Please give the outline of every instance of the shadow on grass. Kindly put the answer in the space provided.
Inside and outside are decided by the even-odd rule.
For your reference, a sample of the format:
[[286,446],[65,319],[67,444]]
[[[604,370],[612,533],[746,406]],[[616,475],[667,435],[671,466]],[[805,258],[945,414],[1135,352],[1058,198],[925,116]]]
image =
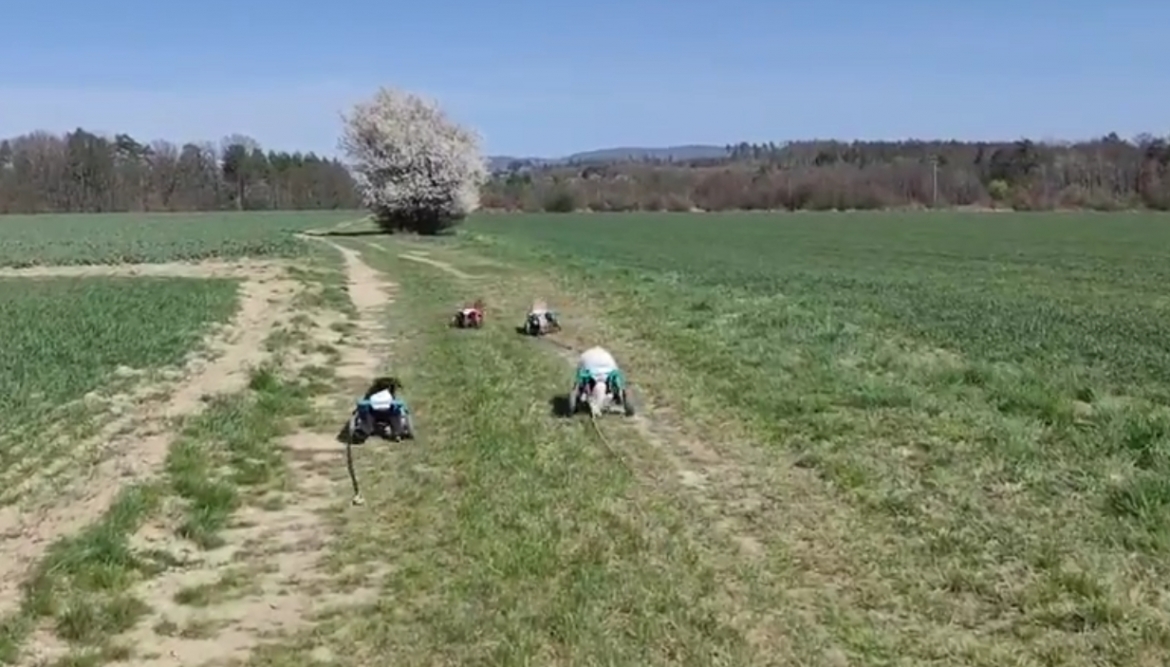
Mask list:
[[305,232],[304,236],[321,237],[354,237],[377,236],[390,236],[395,234],[378,229],[363,229],[361,230],[338,230]]
[[568,394],[560,394],[550,399],[549,403],[552,417],[569,418],[574,416],[574,412],[571,410],[569,398]]
[[345,445],[350,444],[359,445],[362,443],[352,442],[351,441],[350,420],[347,419],[345,423],[338,432],[335,439],[340,444]]
[[356,237],[379,236],[407,236],[423,238],[443,238],[454,237],[457,233],[455,229],[448,229],[433,233],[423,233],[408,231],[388,231],[380,229],[339,229],[341,230],[309,231],[303,232],[304,236],[319,237]]

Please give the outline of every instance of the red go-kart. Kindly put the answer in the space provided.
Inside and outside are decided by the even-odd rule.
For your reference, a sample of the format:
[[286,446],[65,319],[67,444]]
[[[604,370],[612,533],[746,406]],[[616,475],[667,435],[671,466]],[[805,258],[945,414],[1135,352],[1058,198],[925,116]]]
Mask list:
[[457,328],[478,328],[482,327],[484,320],[485,308],[482,300],[477,300],[470,306],[466,306],[457,311],[453,317],[450,325]]

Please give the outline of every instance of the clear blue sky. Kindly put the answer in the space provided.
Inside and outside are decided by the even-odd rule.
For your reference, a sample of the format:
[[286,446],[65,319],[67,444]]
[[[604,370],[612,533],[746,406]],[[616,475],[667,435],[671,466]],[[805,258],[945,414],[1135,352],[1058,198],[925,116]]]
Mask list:
[[0,135],[9,136],[35,129],[62,131],[75,127],[181,141],[245,133],[270,147],[334,152],[340,111],[385,83],[434,95],[460,120],[479,129],[489,154],[552,156],[603,147],[828,138],[1085,138],[1114,130],[1127,138],[1141,131],[1170,134],[1170,0],[978,0],[706,0],[482,0],[337,0],[310,2],[303,0],[5,0],[0,41]]

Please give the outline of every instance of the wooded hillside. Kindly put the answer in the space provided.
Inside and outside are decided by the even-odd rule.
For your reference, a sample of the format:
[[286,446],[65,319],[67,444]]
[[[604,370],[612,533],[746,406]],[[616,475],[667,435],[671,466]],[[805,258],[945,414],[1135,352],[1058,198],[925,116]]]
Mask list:
[[[1113,134],[1097,140],[1072,144],[1048,144],[1024,140],[1000,143],[946,141],[861,142],[809,141],[782,145],[745,143],[728,147],[728,157],[690,160],[584,161],[546,165],[516,162],[497,172],[483,190],[483,208],[532,211],[571,211],[788,209],[793,210],[866,209],[913,207],[996,206],[1027,210],[1082,208],[1105,210],[1136,208],[1170,209],[1170,142],[1148,135],[1126,141]],[[351,175],[339,161],[310,153],[266,151],[249,137],[233,136],[218,143],[143,142],[125,134],[106,138],[81,129],[61,136],[39,132],[0,142],[0,213],[302,209],[361,207]]]
[[914,206],[1001,206],[1019,209],[1086,208],[1109,210],[1144,207],[1165,210],[1170,207],[1170,146],[1166,140],[1146,135],[1128,142],[1113,134],[1095,141],[1056,145],[1023,140],[1005,143],[925,142],[863,142],[807,141],[784,145],[764,144],[730,146],[729,158],[678,162],[648,161],[613,164],[586,163],[530,168],[520,163],[497,175],[486,189],[484,205],[490,208],[560,211],[585,208],[602,211],[643,210],[680,210],[783,209],[798,210],[869,209]]

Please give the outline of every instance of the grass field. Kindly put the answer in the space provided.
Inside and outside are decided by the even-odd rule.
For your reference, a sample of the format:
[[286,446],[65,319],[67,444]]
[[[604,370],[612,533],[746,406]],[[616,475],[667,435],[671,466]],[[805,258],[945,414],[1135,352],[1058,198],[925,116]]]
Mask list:
[[46,279],[0,278],[0,414],[4,414],[4,432],[0,434],[0,478],[10,487],[9,471],[15,464],[28,464],[30,456],[51,455],[49,444],[64,425],[72,428],[74,435],[88,427],[86,396],[116,379],[115,372],[142,372],[157,368],[180,365],[207,332],[209,324],[226,322],[235,311],[238,282],[231,280],[209,280],[182,278],[52,278]]
[[[241,311],[257,317],[217,366],[242,372],[248,382],[180,420],[154,478],[136,478],[86,532],[59,536],[25,583],[22,610],[0,626],[0,659],[34,648],[64,666],[169,655],[180,664],[240,660],[252,665],[482,664],[647,665],[1161,665],[1170,651],[1170,409],[1169,219],[1157,215],[810,214],[480,216],[453,239],[332,235],[346,253],[344,275],[329,250],[291,240],[291,232],[330,224],[321,216],[229,216],[187,225],[92,218],[41,219],[37,263],[259,255],[293,257],[295,269],[210,278],[57,278],[0,290],[0,333],[25,345],[2,358],[29,379],[7,387],[15,414],[64,395],[63,383],[96,386],[112,367],[174,363],[203,323],[227,318],[235,306],[224,290],[243,279]],[[357,463],[367,504],[354,508],[334,431],[366,377],[387,369],[403,379],[419,433],[416,442],[361,447]],[[576,353],[596,343],[612,349],[634,384],[640,415],[590,423],[554,416]],[[512,331],[535,298],[545,298],[564,316],[565,332],[541,342]],[[488,328],[469,333],[444,326],[453,308],[479,296],[489,305]],[[130,250],[126,229],[151,229],[153,251]],[[91,255],[58,246],[85,224]],[[67,361],[82,350],[97,361],[83,371]],[[156,303],[153,327],[133,297]],[[44,643],[38,628],[67,643],[67,652]]]
[[144,263],[200,260],[214,258],[299,256],[305,254],[305,246],[292,237],[293,233],[362,217],[362,213],[350,211],[310,211],[306,212],[161,214],[127,215],[122,214],[10,216],[0,217],[0,266],[18,267],[35,265],[127,263]]
[[[645,346],[656,353],[647,357],[711,391],[687,411],[749,425],[746,458],[761,466],[753,475],[766,482],[775,469],[793,465],[817,472],[824,502],[844,506],[859,529],[831,530],[832,517],[807,516],[810,527],[821,521],[820,558],[847,563],[852,574],[839,594],[825,593],[817,607],[859,659],[879,662],[882,655],[992,663],[1023,658],[1067,664],[1095,659],[1134,664],[1166,647],[1170,634],[1163,586],[1170,535],[1170,415],[1164,406],[1170,396],[1170,312],[1163,286],[1170,271],[1170,220],[1160,216],[852,215],[834,216],[616,216],[483,218],[473,227],[478,251],[557,276],[562,295],[594,302],[633,351]],[[784,534],[775,534],[774,569],[819,571],[818,566],[785,564]],[[667,374],[657,366],[637,366],[633,376]],[[776,512],[808,512],[798,505]]]
[[[310,421],[315,409],[309,400],[331,386],[332,370],[321,365],[340,353],[330,342],[313,340],[317,317],[345,320],[350,309],[337,257],[293,238],[292,233],[356,217],[345,213],[271,216],[51,216],[0,219],[4,265],[37,267],[30,275],[8,268],[0,281],[0,522],[0,662],[73,665],[125,660],[149,648],[150,642],[126,641],[136,626],[158,620],[152,582],[183,564],[183,544],[209,551],[231,541],[225,535],[238,513],[260,503],[279,515],[279,495],[292,488],[291,470],[277,441],[295,420]],[[181,266],[167,262],[246,257],[245,265]],[[157,263],[149,275],[135,275],[133,266],[79,266],[138,261]]]

